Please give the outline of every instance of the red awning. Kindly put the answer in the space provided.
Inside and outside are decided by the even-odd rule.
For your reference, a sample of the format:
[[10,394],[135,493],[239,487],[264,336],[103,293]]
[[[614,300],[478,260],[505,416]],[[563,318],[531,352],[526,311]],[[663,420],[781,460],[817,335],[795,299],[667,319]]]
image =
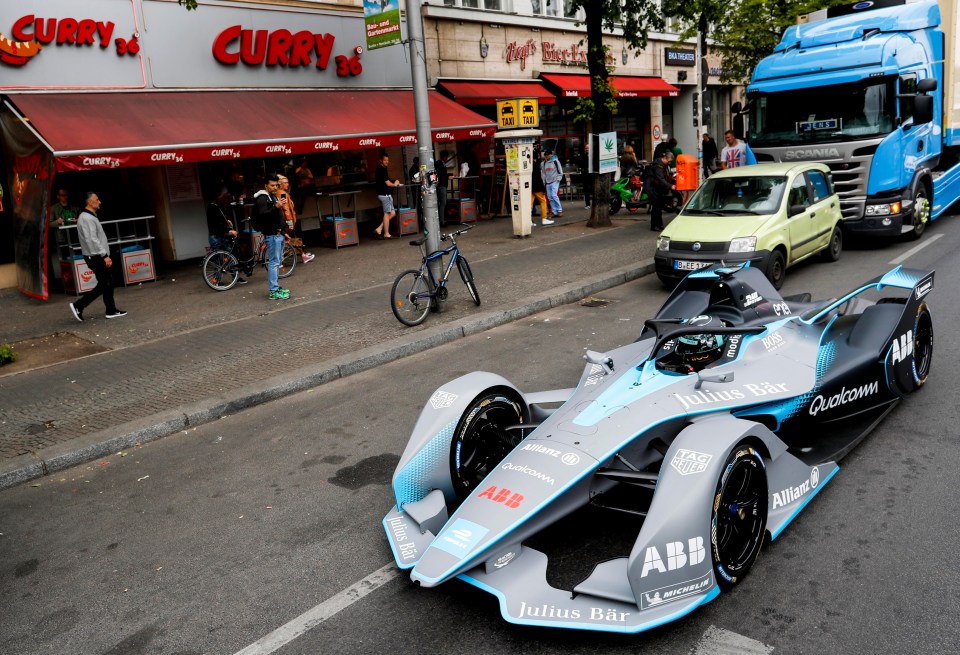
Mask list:
[[[611,85],[617,90],[616,97],[642,97],[669,96],[674,97],[679,95],[680,89],[659,78],[655,77],[611,76]],[[589,97],[591,93],[590,75],[544,74],[539,76],[548,83],[558,88],[560,94],[564,97]]]
[[[362,90],[272,91],[228,91],[37,94],[9,94],[10,102],[55,154],[58,170],[82,170],[246,158],[416,144],[416,124],[411,90]],[[428,93],[433,141],[443,142],[492,136],[496,124],[435,92]]]
[[495,104],[497,100],[517,98],[536,98],[540,104],[555,104],[555,95],[546,89],[540,81],[445,81],[441,80],[438,84],[438,89],[448,94],[458,102],[465,105],[490,105]]

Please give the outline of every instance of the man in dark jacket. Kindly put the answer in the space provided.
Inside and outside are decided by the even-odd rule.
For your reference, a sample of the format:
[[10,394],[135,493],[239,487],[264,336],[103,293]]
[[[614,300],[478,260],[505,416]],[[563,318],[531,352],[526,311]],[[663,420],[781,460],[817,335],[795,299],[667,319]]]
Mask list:
[[269,298],[274,300],[289,299],[290,291],[279,286],[279,268],[281,263],[285,241],[289,238],[287,231],[281,203],[291,201],[287,198],[278,199],[276,195],[279,185],[279,177],[275,174],[271,174],[267,179],[265,186],[254,195],[255,202],[254,213],[254,225],[264,236],[267,244],[268,268],[268,284]]
[[704,168],[704,176],[706,177],[717,170],[719,170],[719,152],[716,143],[708,133],[704,132],[702,139],[702,164]]
[[651,205],[651,230],[660,232],[663,228],[662,212],[666,202],[675,188],[675,184],[670,173],[670,166],[673,156],[671,152],[665,151],[649,168],[649,174],[644,183],[644,187],[650,199]]

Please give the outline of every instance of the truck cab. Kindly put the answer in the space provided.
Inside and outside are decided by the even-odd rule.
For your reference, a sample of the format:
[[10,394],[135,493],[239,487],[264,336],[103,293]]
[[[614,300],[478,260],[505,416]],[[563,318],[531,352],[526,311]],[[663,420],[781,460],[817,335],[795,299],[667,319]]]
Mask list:
[[940,215],[960,193],[960,173],[955,146],[960,145],[960,130],[952,129],[945,109],[952,111],[953,86],[942,61],[955,52],[954,5],[950,1],[946,18],[935,0],[872,8],[893,3],[863,3],[834,10],[842,14],[789,28],[772,54],[758,63],[747,91],[748,139],[758,161],[817,161],[829,166],[840,199],[845,232],[868,235],[920,237],[928,221]]

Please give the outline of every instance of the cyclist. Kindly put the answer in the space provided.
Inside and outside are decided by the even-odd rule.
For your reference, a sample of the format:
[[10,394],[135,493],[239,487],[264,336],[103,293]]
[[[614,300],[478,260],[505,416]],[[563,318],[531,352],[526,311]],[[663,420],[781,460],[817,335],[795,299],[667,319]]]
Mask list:
[[[233,224],[227,217],[226,210],[233,198],[229,191],[223,190],[215,201],[210,203],[207,207],[208,240],[211,248],[230,251],[238,233]],[[237,284],[246,284],[247,280],[243,276],[239,276]]]
[[254,212],[254,227],[263,233],[267,244],[268,268],[268,282],[269,298],[276,300],[290,299],[290,291],[281,287],[278,282],[278,277],[285,241],[290,238],[286,231],[286,224],[282,210],[283,203],[289,201],[286,197],[282,200],[276,196],[279,186],[279,177],[275,174],[270,174],[267,179],[263,188],[254,194],[255,205]]

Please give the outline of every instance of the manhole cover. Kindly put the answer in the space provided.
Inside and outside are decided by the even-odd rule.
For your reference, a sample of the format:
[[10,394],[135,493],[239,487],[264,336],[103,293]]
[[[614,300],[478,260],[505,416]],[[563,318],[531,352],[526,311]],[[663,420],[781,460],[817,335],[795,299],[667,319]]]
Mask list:
[[580,302],[581,305],[587,307],[602,307],[608,305],[611,301],[603,299],[592,297],[588,297]]

